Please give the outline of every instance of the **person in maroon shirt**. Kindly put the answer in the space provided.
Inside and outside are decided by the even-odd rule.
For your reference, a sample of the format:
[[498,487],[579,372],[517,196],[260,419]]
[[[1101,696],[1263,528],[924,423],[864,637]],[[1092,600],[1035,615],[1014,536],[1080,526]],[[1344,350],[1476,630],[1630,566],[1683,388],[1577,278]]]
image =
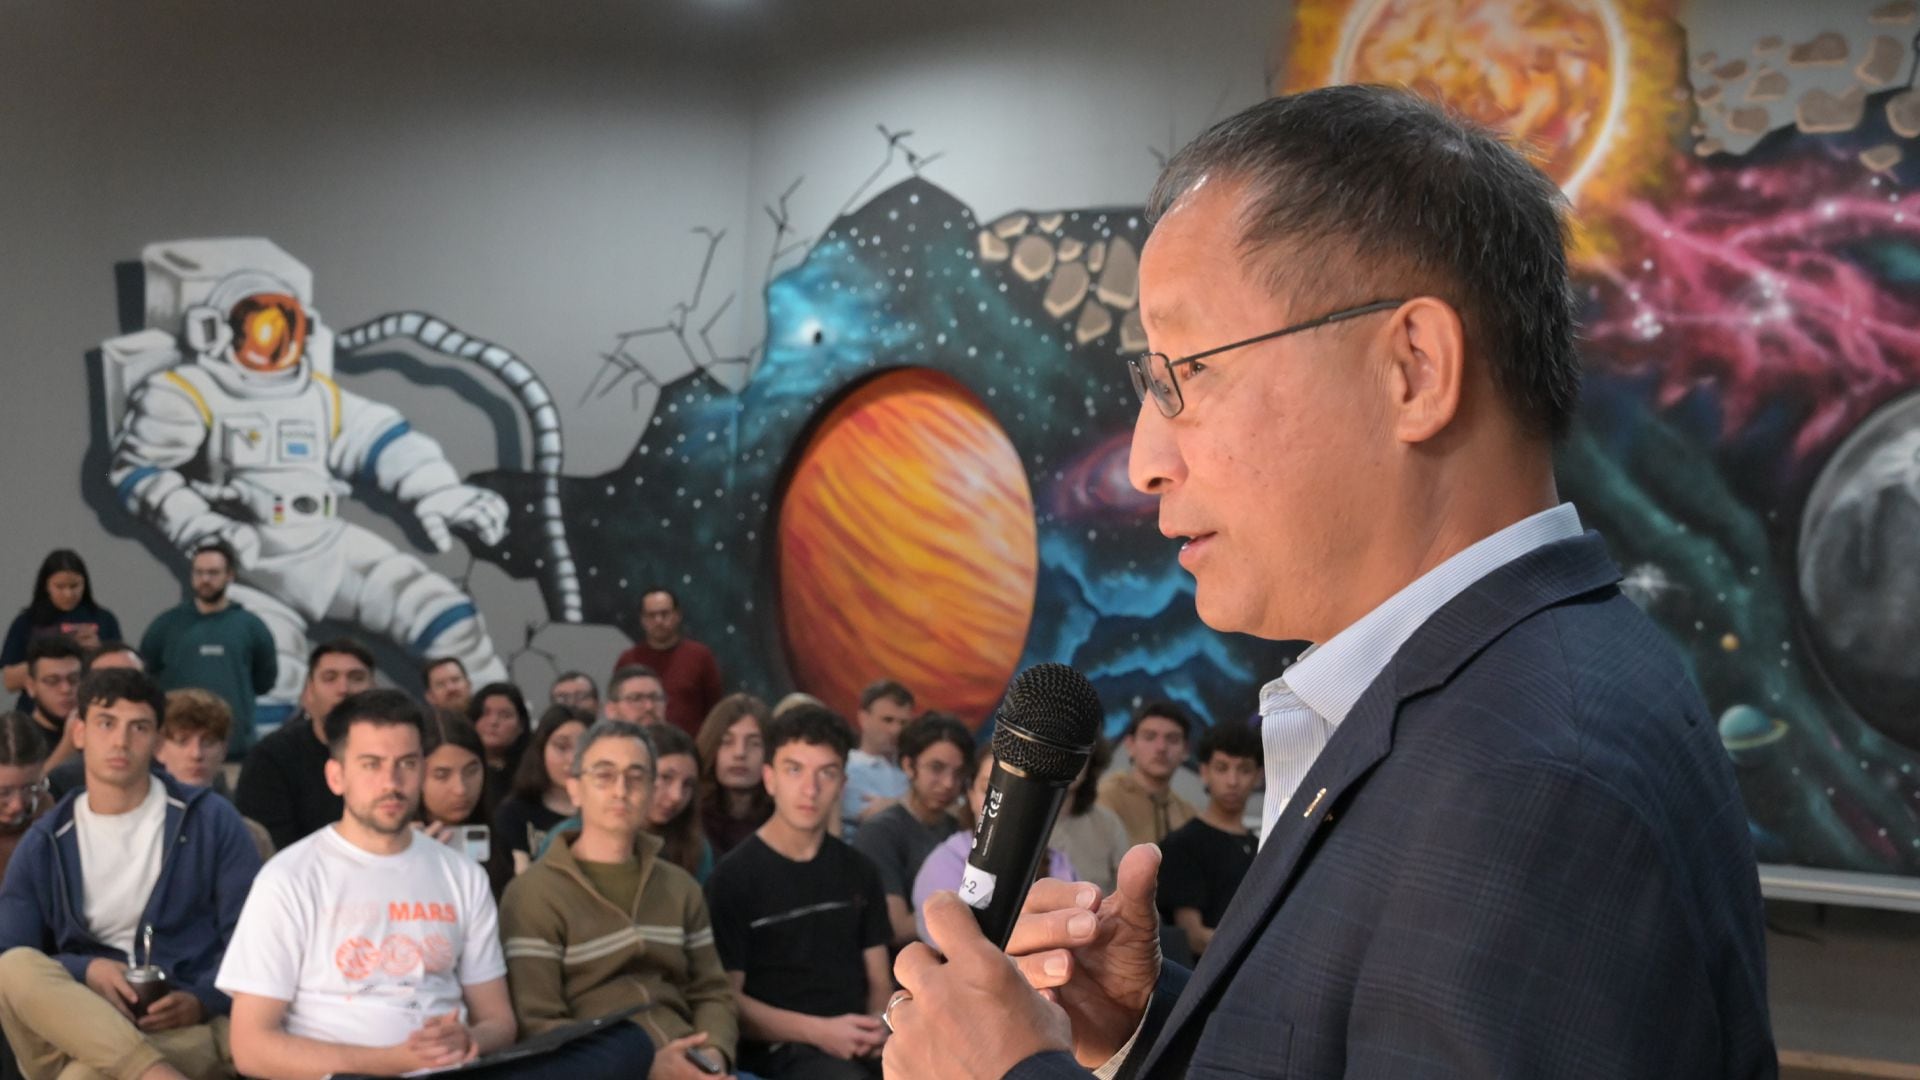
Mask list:
[[675,594],[665,587],[651,587],[642,595],[640,618],[644,639],[621,654],[616,661],[616,669],[639,665],[652,669],[662,682],[667,696],[666,721],[696,737],[706,716],[722,697],[721,675],[714,654],[706,645],[681,635],[682,613]]

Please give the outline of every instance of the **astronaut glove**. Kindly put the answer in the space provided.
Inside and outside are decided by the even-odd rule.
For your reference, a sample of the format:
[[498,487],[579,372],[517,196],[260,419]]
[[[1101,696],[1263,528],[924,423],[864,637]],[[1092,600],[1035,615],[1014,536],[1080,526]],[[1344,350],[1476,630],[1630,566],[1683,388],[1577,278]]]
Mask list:
[[452,528],[459,528],[472,534],[482,543],[489,546],[497,545],[505,536],[508,512],[507,502],[497,493],[470,485],[459,484],[424,495],[414,505],[413,510],[436,550],[443,553],[451,550],[453,545]]

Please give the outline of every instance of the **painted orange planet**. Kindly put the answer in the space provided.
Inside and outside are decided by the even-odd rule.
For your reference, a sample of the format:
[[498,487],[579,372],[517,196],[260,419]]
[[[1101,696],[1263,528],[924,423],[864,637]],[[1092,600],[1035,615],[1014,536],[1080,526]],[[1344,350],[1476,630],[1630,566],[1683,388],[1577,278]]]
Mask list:
[[997,702],[1021,657],[1032,616],[1038,563],[1033,498],[1013,444],[982,402],[949,375],[912,368],[876,377],[841,400],[815,429],[790,478],[779,512],[779,576],[785,646],[797,684],[851,717],[861,688],[880,677],[896,678],[915,691],[920,706],[954,712],[976,728]]

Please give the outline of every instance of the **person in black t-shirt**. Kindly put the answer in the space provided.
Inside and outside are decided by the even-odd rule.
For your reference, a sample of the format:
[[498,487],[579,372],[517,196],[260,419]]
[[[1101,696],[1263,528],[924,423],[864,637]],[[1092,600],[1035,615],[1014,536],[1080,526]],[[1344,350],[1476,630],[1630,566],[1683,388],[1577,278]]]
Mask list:
[[493,841],[510,852],[514,875],[524,872],[542,849],[547,833],[577,812],[566,787],[577,742],[594,721],[592,713],[562,705],[553,705],[543,713],[534,736],[517,765],[512,791],[500,804],[493,817]]
[[343,801],[326,783],[325,766],[330,757],[324,731],[325,717],[349,696],[372,687],[373,656],[355,641],[340,639],[318,645],[311,651],[299,711],[253,747],[241,772],[233,800],[242,815],[265,826],[277,850],[284,849],[318,829],[341,819]]
[[886,894],[895,946],[902,946],[919,936],[912,903],[913,883],[926,857],[961,826],[954,813],[955,803],[971,779],[974,748],[973,736],[956,716],[930,711],[904,726],[898,737],[898,758],[910,784],[903,799],[863,823],[851,844],[874,861]]
[[1212,727],[1201,737],[1196,757],[1210,802],[1196,818],[1170,833],[1160,844],[1163,853],[1159,876],[1158,902],[1163,918],[1180,930],[1196,957],[1204,952],[1258,850],[1258,841],[1243,821],[1246,804],[1263,771],[1264,753],[1260,734],[1250,724],[1229,722]]
[[706,886],[716,945],[739,1002],[744,1042],[740,1068],[771,1080],[868,1080],[881,1076],[880,1054],[887,1032],[879,1017],[893,988],[886,955],[891,928],[878,872],[869,859],[826,831],[831,811],[839,802],[853,735],[845,721],[826,709],[806,705],[768,723],[763,781],[775,804],[772,818],[720,860]]

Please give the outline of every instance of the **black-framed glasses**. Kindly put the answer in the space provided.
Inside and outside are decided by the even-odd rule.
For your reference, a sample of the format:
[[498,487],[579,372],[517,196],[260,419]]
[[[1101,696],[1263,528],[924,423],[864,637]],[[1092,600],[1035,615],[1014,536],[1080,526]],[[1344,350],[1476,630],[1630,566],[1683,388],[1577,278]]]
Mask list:
[[1273,331],[1175,359],[1158,352],[1148,352],[1128,359],[1128,369],[1135,391],[1143,403],[1150,397],[1165,417],[1172,418],[1180,413],[1184,405],[1176,370],[1218,354],[1401,306],[1405,299],[1371,301]]

